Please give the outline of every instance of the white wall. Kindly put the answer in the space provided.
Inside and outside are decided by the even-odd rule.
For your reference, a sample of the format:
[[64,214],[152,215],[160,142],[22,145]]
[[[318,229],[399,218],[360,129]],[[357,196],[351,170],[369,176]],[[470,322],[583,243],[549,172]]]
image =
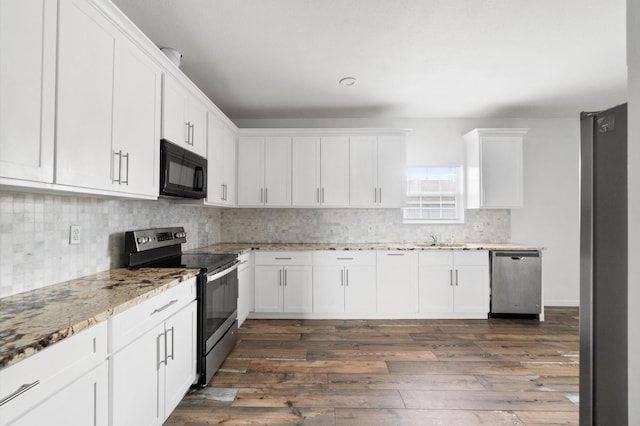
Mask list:
[[564,119],[469,119],[321,119],[235,120],[240,128],[259,127],[388,127],[414,129],[407,137],[407,165],[464,165],[464,148],[461,135],[476,127],[528,127],[532,130],[525,138],[525,208],[511,211],[511,241],[530,243],[545,247],[543,264],[544,296],[546,305],[577,305],[579,300],[579,240],[578,205],[579,181],[578,171],[579,157],[579,116]]
[[629,268],[628,291],[628,364],[629,390],[628,394],[629,416],[629,425],[640,425],[640,365],[640,310],[636,307],[640,306],[640,247],[638,243],[640,239],[640,222],[636,219],[640,218],[640,3],[636,0],[627,0],[628,94],[628,129],[629,133],[628,144],[628,192],[629,244],[628,258]]

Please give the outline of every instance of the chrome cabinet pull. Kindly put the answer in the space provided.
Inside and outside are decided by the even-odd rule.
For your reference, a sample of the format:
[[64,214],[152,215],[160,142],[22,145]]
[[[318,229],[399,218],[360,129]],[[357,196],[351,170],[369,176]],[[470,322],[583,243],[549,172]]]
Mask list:
[[185,142],[186,144],[190,144],[190,139],[189,141],[190,135],[190,122],[186,121],[188,122],[185,122],[185,132],[186,130],[185,137]]
[[342,269],[341,272],[341,286],[344,286],[344,269]]
[[353,260],[353,258],[351,257],[337,257],[336,260]]
[[171,358],[169,359],[174,360],[174,342],[175,332],[174,327],[172,327],[166,332],[167,334],[170,330],[171,332],[171,355],[167,355],[169,356],[166,358]]
[[450,286],[453,286],[453,271],[451,268],[450,273]]
[[455,285],[458,286],[458,271],[456,268],[455,273]]
[[405,254],[403,253],[387,253],[388,256],[405,256]]
[[265,187],[265,204],[268,204],[268,188]]
[[350,285],[349,284],[349,272],[347,268],[346,270],[346,286]]
[[114,157],[118,157],[117,177],[116,179],[115,163],[115,159],[114,161],[112,169],[113,169],[113,175],[112,182],[120,184],[121,174],[122,155],[122,151],[121,150],[119,151],[114,151]]
[[285,268],[284,273],[284,284],[286,287],[287,283],[287,271]]
[[282,272],[283,272],[281,268],[279,271],[279,286],[282,286]]
[[24,384],[22,385],[16,390],[2,399],[1,401],[0,399],[0,406],[1,406],[7,403],[33,388],[39,384],[40,384],[40,380],[36,380],[33,382],[28,384]]
[[290,260],[293,258],[289,257],[276,257],[273,259],[278,260]]
[[316,188],[316,197],[317,203],[320,203],[320,188],[318,188],[320,187]]
[[170,302],[163,306],[152,311],[150,315],[153,315],[162,311],[168,308],[172,305],[178,302],[178,299],[174,299],[170,301]]
[[129,152],[125,153],[127,154],[121,155],[121,159],[124,158],[126,158],[126,180],[121,180],[120,183],[121,184],[129,185],[129,164],[130,154]]
[[[157,337],[157,348],[158,370],[162,364],[166,364],[166,337],[165,333],[160,333]],[[164,358],[160,353],[161,345],[160,340],[163,336],[164,338],[164,342],[165,354]]]

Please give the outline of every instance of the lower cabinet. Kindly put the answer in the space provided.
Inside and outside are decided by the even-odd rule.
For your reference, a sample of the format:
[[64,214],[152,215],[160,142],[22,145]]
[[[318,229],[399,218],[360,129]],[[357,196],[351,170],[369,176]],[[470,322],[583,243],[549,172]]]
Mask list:
[[439,251],[435,252],[423,252],[419,254],[420,272],[420,313],[447,313],[466,314],[479,314],[486,315],[489,311],[489,257],[487,251]]
[[113,426],[124,425],[161,425],[184,396],[196,378],[196,316],[195,281],[192,279],[128,310],[113,317],[113,343],[111,392],[112,404],[112,422]]
[[403,250],[399,251],[389,250],[389,251],[377,251],[377,312],[380,313],[392,314],[396,313],[401,314],[418,312],[418,255],[416,252]]
[[239,256],[238,259],[240,263],[238,269],[238,286],[239,290],[238,299],[238,326],[239,328],[254,309],[254,276],[253,257],[251,253],[246,253]]
[[102,322],[55,344],[10,367],[0,370],[0,425],[37,425],[41,424],[62,425],[108,425],[108,393],[107,322]]
[[255,313],[278,313],[282,312],[301,313],[312,313],[312,279],[311,252],[257,252],[255,256]]
[[376,259],[375,252],[330,251],[318,251],[313,253],[313,313],[337,313],[368,314],[376,312]]

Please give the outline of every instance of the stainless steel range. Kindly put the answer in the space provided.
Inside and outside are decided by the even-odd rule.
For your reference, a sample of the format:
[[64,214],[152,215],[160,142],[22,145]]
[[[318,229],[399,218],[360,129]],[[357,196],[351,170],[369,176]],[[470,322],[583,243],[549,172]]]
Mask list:
[[125,252],[128,266],[132,268],[153,267],[179,267],[200,269],[197,284],[198,319],[197,336],[198,347],[197,352],[198,379],[195,385],[206,386],[235,344],[237,337],[237,309],[238,287],[237,271],[238,265],[237,255],[204,253],[183,253],[181,245],[186,242],[187,235],[183,227],[173,227],[130,231],[125,233]]

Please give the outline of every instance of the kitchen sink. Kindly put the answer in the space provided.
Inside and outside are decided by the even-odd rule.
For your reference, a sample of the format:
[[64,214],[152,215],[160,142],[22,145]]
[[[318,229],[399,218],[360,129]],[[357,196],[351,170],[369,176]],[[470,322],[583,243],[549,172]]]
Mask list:
[[438,243],[434,245],[435,244],[429,243],[415,243],[415,246],[419,247],[423,247],[444,248],[463,248],[467,245],[464,243]]

